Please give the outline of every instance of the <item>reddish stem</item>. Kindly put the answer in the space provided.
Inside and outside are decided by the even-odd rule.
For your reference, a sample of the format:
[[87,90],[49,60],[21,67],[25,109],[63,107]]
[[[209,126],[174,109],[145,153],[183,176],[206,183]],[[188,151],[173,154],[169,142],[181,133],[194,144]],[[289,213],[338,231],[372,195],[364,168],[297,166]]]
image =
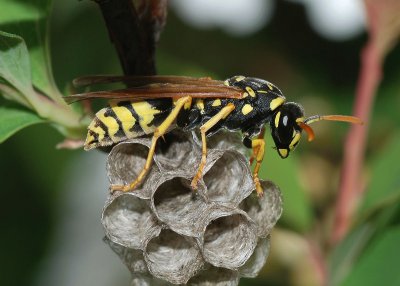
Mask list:
[[382,61],[378,47],[374,31],[374,23],[370,23],[370,39],[361,54],[361,69],[357,86],[354,110],[354,115],[360,118],[364,121],[364,125],[353,125],[350,130],[346,138],[341,181],[335,214],[335,220],[332,238],[334,244],[338,242],[348,231],[357,201],[362,193],[361,171],[363,164],[363,160],[366,144],[366,140],[371,110],[374,102],[376,91],[381,79],[381,69]]
[[308,239],[308,246],[309,244],[311,262],[313,263],[317,280],[317,285],[321,285],[322,286],[327,285],[327,271],[325,259],[319,246],[316,242],[311,239]]

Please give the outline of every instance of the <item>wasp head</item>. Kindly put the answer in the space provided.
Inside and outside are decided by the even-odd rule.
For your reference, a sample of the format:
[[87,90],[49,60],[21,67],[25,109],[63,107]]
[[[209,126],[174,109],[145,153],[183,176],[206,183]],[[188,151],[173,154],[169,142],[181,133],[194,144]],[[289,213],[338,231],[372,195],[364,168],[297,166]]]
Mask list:
[[272,136],[279,154],[283,158],[288,157],[289,153],[296,147],[300,140],[303,129],[308,134],[308,141],[312,141],[315,138],[313,130],[309,125],[309,124],[323,120],[342,122],[347,122],[355,124],[363,124],[362,120],[354,116],[338,115],[315,115],[304,119],[304,110],[298,103],[289,102],[281,105],[274,113],[270,122]]
[[296,147],[300,140],[302,127],[298,124],[304,122],[304,113],[303,109],[299,104],[291,102],[283,104],[278,108],[274,114],[270,123],[272,137],[279,155],[283,158],[288,157],[289,153]]

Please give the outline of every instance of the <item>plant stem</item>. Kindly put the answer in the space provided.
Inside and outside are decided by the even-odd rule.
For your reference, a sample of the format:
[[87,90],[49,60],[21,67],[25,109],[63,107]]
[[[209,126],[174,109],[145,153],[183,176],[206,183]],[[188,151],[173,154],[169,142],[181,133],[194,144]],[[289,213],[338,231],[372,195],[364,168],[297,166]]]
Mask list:
[[363,164],[367,133],[371,110],[373,105],[375,94],[381,79],[381,69],[382,61],[375,37],[371,38],[363,50],[361,58],[361,69],[356,92],[356,97],[354,109],[354,115],[360,118],[364,121],[364,126],[353,125],[348,133],[345,144],[344,150],[344,157],[339,194],[336,206],[334,227],[332,241],[334,243],[338,242],[347,232],[350,226],[352,217],[359,197],[362,193],[361,171]]
[[308,238],[307,240],[310,252],[310,257],[314,267],[316,276],[318,284],[316,285],[327,285],[327,278],[328,280],[326,262],[320,247],[312,238]]
[[61,102],[56,102],[48,97],[33,89],[29,90],[29,100],[33,108],[42,118],[47,119],[53,123],[55,123],[57,127],[63,134],[69,138],[76,139],[81,138],[83,134],[86,129],[87,123],[82,120],[82,115],[76,112],[69,106],[63,101]]
[[6,99],[13,100],[24,106],[28,108],[32,108],[32,106],[22,94],[16,89],[6,84],[0,83],[0,91],[2,94]]

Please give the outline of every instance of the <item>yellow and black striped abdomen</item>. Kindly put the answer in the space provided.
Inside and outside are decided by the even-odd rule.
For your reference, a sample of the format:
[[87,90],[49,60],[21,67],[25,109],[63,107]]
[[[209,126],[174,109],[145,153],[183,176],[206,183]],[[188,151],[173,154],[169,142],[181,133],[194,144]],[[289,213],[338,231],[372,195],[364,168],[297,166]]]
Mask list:
[[133,102],[127,101],[111,102],[109,106],[98,111],[88,128],[88,133],[84,147],[86,151],[100,146],[108,146],[120,142],[124,140],[141,136],[153,133],[157,127],[163,122],[170,112],[172,105],[172,100],[166,99],[154,99],[145,101]]

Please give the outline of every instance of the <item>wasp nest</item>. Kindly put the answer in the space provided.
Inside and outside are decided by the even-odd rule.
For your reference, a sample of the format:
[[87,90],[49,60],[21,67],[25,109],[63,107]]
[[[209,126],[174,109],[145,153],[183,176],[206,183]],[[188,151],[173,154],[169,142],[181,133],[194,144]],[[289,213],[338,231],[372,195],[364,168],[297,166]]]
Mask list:
[[[264,196],[260,199],[255,195],[251,172],[239,140],[231,134],[216,135],[209,139],[207,161],[203,178],[199,183],[197,192],[190,189],[190,183],[197,170],[201,155],[201,150],[197,137],[189,134],[175,132],[173,136],[174,140],[167,146],[158,146],[153,165],[147,177],[140,187],[128,193],[116,192],[109,197],[103,210],[102,221],[106,234],[105,239],[126,265],[133,275],[132,285],[165,285],[178,284],[199,285],[238,285],[240,277],[255,277],[259,272],[266,261],[269,249],[269,234],[282,212],[282,204],[279,189],[271,182],[263,181]],[[127,184],[134,180],[143,167],[151,139],[141,138],[123,142],[115,146],[109,155],[107,164],[108,174],[111,184]]]

